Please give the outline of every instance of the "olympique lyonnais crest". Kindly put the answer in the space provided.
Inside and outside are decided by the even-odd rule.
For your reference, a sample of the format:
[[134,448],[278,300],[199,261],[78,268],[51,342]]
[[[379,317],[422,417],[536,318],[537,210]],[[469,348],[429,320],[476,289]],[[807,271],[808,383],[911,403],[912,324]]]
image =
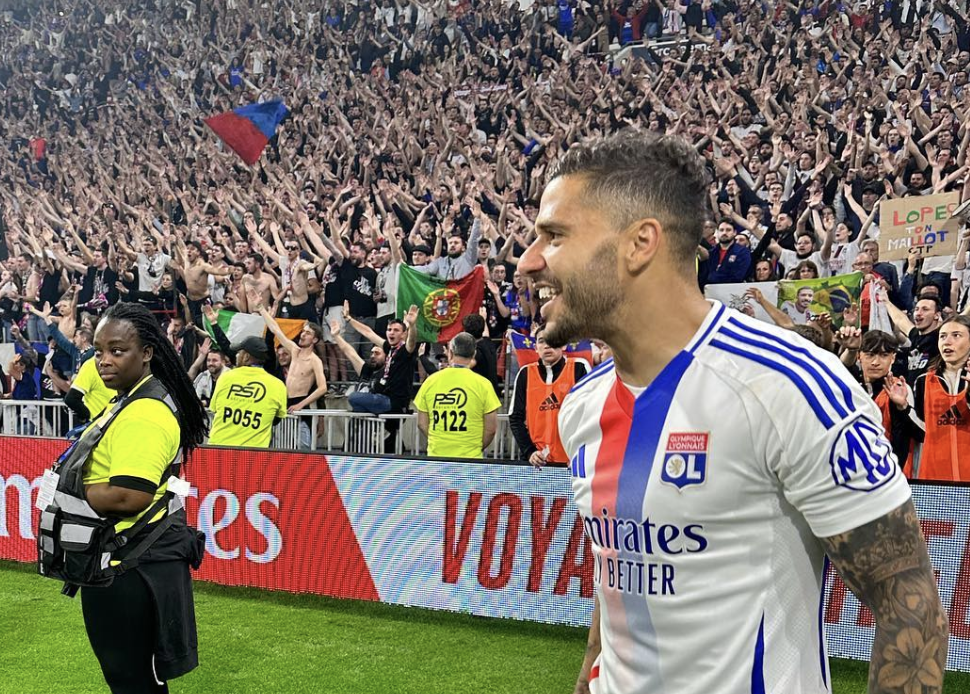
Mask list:
[[460,314],[461,308],[461,298],[459,292],[452,288],[442,288],[429,293],[425,299],[422,308],[422,314],[427,321],[438,329],[446,327],[452,324]]
[[674,486],[681,490],[688,486],[703,484],[706,480],[706,468],[709,440],[709,432],[689,432],[687,433],[670,433],[668,437],[661,474],[661,481]]

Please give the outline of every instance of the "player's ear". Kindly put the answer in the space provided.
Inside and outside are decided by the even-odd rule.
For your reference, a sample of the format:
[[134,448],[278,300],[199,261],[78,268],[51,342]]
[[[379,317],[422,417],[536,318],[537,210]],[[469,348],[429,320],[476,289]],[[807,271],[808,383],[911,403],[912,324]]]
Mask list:
[[647,267],[659,251],[663,240],[663,230],[659,221],[654,218],[645,218],[633,222],[622,234],[621,246],[619,254],[628,272],[632,275],[637,275]]

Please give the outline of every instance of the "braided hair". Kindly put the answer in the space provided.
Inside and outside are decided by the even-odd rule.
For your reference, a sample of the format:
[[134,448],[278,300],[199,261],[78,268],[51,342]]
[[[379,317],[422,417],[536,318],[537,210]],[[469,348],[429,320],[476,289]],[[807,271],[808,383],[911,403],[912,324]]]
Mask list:
[[102,321],[113,320],[130,322],[134,327],[143,346],[154,348],[150,364],[151,374],[162,383],[175,402],[180,428],[180,445],[186,455],[202,443],[209,431],[209,421],[207,412],[197,395],[179,356],[161,328],[154,315],[143,305],[125,302],[113,305],[104,315]]

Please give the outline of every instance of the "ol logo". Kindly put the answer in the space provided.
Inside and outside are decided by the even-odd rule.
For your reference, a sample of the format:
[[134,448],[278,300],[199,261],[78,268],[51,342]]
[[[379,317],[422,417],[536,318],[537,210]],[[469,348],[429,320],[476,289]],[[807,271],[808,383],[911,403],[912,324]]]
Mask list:
[[843,426],[831,449],[829,461],[833,478],[836,484],[850,490],[867,492],[879,488],[894,477],[898,467],[896,459],[882,426],[871,421],[862,414]]
[[661,472],[661,481],[676,487],[681,491],[687,486],[703,484],[706,480],[707,474],[707,460],[709,437],[709,432],[690,432],[688,433],[673,433],[669,434]]

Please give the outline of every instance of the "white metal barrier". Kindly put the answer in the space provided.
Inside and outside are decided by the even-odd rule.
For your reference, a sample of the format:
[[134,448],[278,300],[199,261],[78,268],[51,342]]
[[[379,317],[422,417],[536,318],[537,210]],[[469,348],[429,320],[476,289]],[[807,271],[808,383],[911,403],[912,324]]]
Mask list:
[[365,455],[384,454],[384,442],[386,431],[386,420],[364,413],[356,413],[345,410],[303,410],[288,417],[275,428],[272,447],[282,449],[322,450],[350,452]]
[[0,400],[0,434],[11,436],[26,436],[46,438],[63,438],[74,425],[74,413],[62,401],[32,400]]
[[[317,451],[330,451],[377,456],[388,454],[401,455],[425,455],[427,450],[427,440],[417,427],[417,413],[377,416],[340,409],[304,410],[287,417],[274,429],[272,448]],[[63,438],[75,425],[75,414],[61,401],[11,401],[0,401],[0,434],[11,436],[27,436],[47,438]],[[496,436],[485,453],[487,458],[508,459],[516,456],[516,445],[508,421],[508,414],[499,414]]]
[[[425,455],[427,450],[427,440],[417,427],[417,414],[387,414],[378,416],[335,409],[322,410],[304,410],[288,417],[275,428],[273,448],[333,451],[366,455]],[[516,444],[509,425],[507,414],[499,414],[496,436],[485,452],[486,458],[509,459],[516,456]]]

